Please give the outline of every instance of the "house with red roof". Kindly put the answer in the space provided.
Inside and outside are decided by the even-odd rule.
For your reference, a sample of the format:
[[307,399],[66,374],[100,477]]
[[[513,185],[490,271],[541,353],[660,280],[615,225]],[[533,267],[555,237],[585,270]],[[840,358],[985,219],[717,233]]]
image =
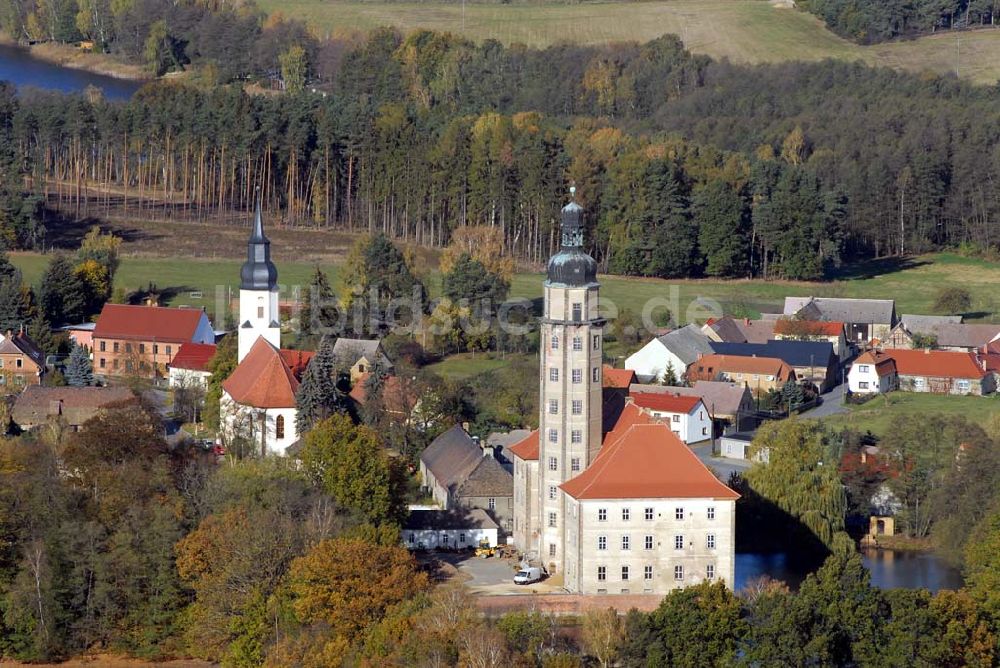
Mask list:
[[214,331],[204,310],[193,308],[172,308],[155,306],[110,304],[104,306],[94,328],[92,339],[95,374],[106,377],[136,374],[153,378],[165,378],[168,373],[168,368],[184,343],[214,344]]
[[216,344],[209,344],[189,342],[182,344],[169,366],[169,388],[198,386],[206,389],[211,373],[208,368],[208,363],[216,353]]
[[671,430],[683,442],[689,445],[707,440],[712,437],[712,417],[700,397],[691,395],[684,395],[671,393],[632,391],[630,395],[630,401],[650,415],[668,425]]
[[897,388],[898,382],[896,364],[890,355],[881,351],[872,350],[861,354],[852,364],[847,376],[849,392],[863,394],[885,393]]
[[886,352],[894,362],[898,379],[898,388],[904,391],[938,393],[937,394],[981,395],[990,394],[996,390],[996,378],[993,372],[988,370],[988,361],[976,353],[947,351],[894,349]]
[[783,317],[774,321],[773,339],[778,340],[823,341],[831,343],[838,360],[845,360],[848,356],[848,346],[845,326],[842,321],[812,320],[805,320],[789,317]]

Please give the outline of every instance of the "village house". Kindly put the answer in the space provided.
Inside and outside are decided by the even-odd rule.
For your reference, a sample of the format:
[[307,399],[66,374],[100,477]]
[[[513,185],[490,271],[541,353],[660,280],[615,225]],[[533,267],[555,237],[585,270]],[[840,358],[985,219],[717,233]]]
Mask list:
[[783,312],[784,317],[806,320],[840,322],[844,324],[847,341],[853,346],[862,346],[874,340],[885,340],[898,321],[893,300],[807,297],[786,297]]
[[700,398],[696,396],[684,396],[673,393],[655,393],[631,392],[630,399],[635,405],[653,417],[663,421],[682,442],[689,445],[711,439],[713,434],[711,416]]
[[634,371],[639,383],[662,382],[670,370],[678,381],[683,379],[686,369],[701,355],[713,352],[709,340],[697,325],[690,324],[686,326],[654,338],[638,351],[627,358],[624,365],[625,369]]
[[214,332],[207,316],[202,309],[112,304],[105,304],[93,330],[94,362],[94,373],[103,377],[133,375],[156,379],[167,377],[169,366],[182,345],[186,343],[214,344],[215,340]]
[[[736,494],[717,479],[666,425],[623,398],[622,388],[604,388],[602,359],[605,320],[601,316],[596,262],[583,249],[583,208],[571,201],[561,213],[561,249],[549,259],[543,290],[544,302],[540,336],[539,428],[509,450],[514,466],[514,543],[533,563],[546,569],[551,583],[575,594],[649,594],[659,597],[678,587],[718,579],[733,585]],[[678,376],[707,349],[708,340],[695,325],[656,338],[624,365],[640,378],[659,378],[670,365]]]
[[776,321],[764,319],[755,320],[726,316],[716,319],[709,319],[701,330],[711,341],[737,343],[765,343],[769,340],[775,338],[774,334]]
[[832,345],[825,341],[779,340],[771,340],[763,344],[711,343],[714,353],[732,356],[757,357],[767,357],[780,359],[793,369],[798,380],[812,382],[823,393],[838,383],[839,363]]
[[493,548],[499,544],[499,525],[484,511],[478,508],[468,509],[447,510],[418,508],[411,510],[402,530],[402,539],[404,546],[411,550],[436,549],[471,549],[479,547],[481,542],[486,542]]
[[422,485],[431,495],[440,507],[445,510],[480,508],[485,511],[508,533],[513,530],[513,477],[494,456],[492,448],[483,446],[466,432],[462,425],[456,425],[439,436],[420,454],[420,470]]
[[698,397],[707,409],[714,423],[716,436],[733,427],[737,431],[752,429],[756,424],[754,398],[746,384],[724,381],[697,380],[691,387],[679,387],[643,384],[634,384],[630,386],[630,394],[647,393],[656,393]]
[[707,380],[733,382],[743,384],[756,396],[760,396],[772,390],[780,390],[786,382],[796,380],[795,371],[781,359],[768,357],[750,357],[735,355],[712,354],[701,357],[689,367],[687,376],[689,381]]
[[356,384],[362,375],[370,373],[373,367],[377,363],[381,365],[384,372],[389,373],[393,367],[392,363],[384,353],[380,341],[376,340],[355,339],[341,337],[334,342],[333,353],[340,367],[349,369],[349,375],[352,384]]
[[21,391],[26,385],[39,385],[46,371],[45,358],[44,354],[33,341],[22,332],[13,332],[8,330],[4,336],[0,338],[0,393],[9,394]]
[[11,413],[12,421],[25,432],[54,421],[61,421],[70,431],[76,431],[103,408],[115,404],[136,399],[131,391],[124,387],[48,387],[36,385],[26,388],[15,400]]
[[206,389],[211,373],[208,368],[208,364],[216,352],[216,344],[194,343],[183,343],[169,366],[169,388],[197,386]]
[[96,326],[96,322],[87,322],[74,325],[65,325],[59,328],[59,331],[65,332],[70,340],[74,343],[86,349],[88,352],[93,353],[93,333]]
[[960,316],[925,316],[903,315],[901,320],[893,330],[884,345],[885,349],[913,349],[927,347],[937,350],[964,352],[972,352],[1000,339],[1000,324],[977,324],[963,323]]
[[846,360],[850,355],[846,337],[844,323],[837,321],[810,321],[791,318],[782,318],[774,321],[774,340],[786,340],[828,342],[833,346],[834,353],[840,361]]
[[903,391],[938,393],[936,394],[983,395],[996,391],[996,376],[987,369],[987,362],[975,353],[919,350],[896,350],[886,351],[894,362],[898,379],[898,388]]
[[851,393],[864,394],[884,393],[895,389],[898,383],[896,365],[893,359],[889,354],[879,351],[867,351],[859,356],[851,366],[848,375],[848,389]]

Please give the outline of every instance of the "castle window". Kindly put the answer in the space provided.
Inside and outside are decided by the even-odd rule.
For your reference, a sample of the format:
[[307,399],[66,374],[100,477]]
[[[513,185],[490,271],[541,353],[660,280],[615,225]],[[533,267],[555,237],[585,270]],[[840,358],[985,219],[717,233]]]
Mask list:
[[580,458],[576,457],[571,458],[571,471],[578,472],[580,469]]
[[554,486],[550,486],[548,495],[550,500],[555,500],[557,497],[557,488]]
[[582,369],[572,369],[572,383],[577,384],[582,382]]
[[605,581],[607,576],[606,566],[597,566],[597,581]]
[[552,398],[549,402],[549,414],[558,414],[558,400]]
[[559,379],[559,368],[554,367],[550,369],[549,375],[550,381],[557,382]]
[[621,568],[621,577],[622,581],[628,581],[630,574],[630,570],[628,565],[623,565]]
[[283,439],[285,436],[285,420],[283,415],[277,415],[275,422],[275,435],[276,439]]
[[626,551],[630,549],[630,535],[623,535],[621,539],[621,549]]
[[716,519],[715,518],[715,508],[713,507],[708,507],[707,510],[707,519],[712,520]]
[[644,511],[644,519],[647,521],[652,521],[654,518],[654,508],[650,507],[646,507]]
[[715,568],[714,564],[707,564],[706,567],[706,580],[710,580],[714,579],[715,575]]
[[559,348],[559,337],[554,335],[551,338],[551,346],[550,346],[552,350],[558,350]]
[[630,519],[630,508],[627,507],[622,509],[621,513],[622,521],[629,521]]
[[706,547],[709,549],[715,549],[716,545],[716,538],[714,534],[708,534],[706,538]]
[[599,536],[597,543],[597,550],[607,550],[607,536]]
[[595,351],[600,349],[600,336],[598,335],[594,335],[593,338],[593,348]]
[[675,535],[674,540],[675,550],[682,550],[684,546],[684,539],[683,535]]
[[644,580],[653,580],[653,567],[650,565],[646,565],[644,568]]
[[677,507],[679,508],[675,508],[675,519],[678,520],[683,520],[684,518],[684,509],[681,507]]
[[555,557],[556,555],[556,546],[554,543],[550,543],[549,546],[549,556],[551,557]]
[[554,443],[558,443],[558,430],[554,429],[550,429],[548,433],[548,438],[549,442]]
[[550,471],[558,471],[558,461],[556,457],[550,457],[548,461],[548,467]]
[[582,303],[572,303],[572,318],[574,321],[578,321],[582,319]]
[[578,444],[582,442],[582,430],[573,430],[571,433],[571,443]]
[[646,535],[644,538],[644,549],[648,550],[652,550],[654,547],[654,537],[651,535]]
[[592,371],[592,382],[596,383],[600,382],[600,367],[594,367]]
[[582,351],[582,337],[573,337],[573,351]]
[[578,415],[582,414],[583,402],[582,400],[572,400],[572,415]]
[[557,514],[554,512],[550,512],[548,515],[548,528],[557,528]]
[[684,579],[684,567],[681,565],[676,565],[674,568],[674,580],[680,581]]
[[598,521],[606,521],[607,519],[607,509],[605,508],[599,508],[598,511]]

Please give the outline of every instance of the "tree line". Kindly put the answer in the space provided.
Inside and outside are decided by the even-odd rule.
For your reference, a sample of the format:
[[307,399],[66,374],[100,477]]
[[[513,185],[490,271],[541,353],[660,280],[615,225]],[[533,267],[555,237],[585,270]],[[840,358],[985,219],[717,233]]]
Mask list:
[[934,0],[866,2],[862,0],[805,0],[797,5],[821,17],[830,29],[844,37],[865,44],[881,42],[898,37],[928,34],[939,30],[996,25],[1000,4],[995,0]]
[[[405,36],[383,28],[346,52],[328,95],[250,96],[232,88],[205,89],[173,83],[150,84],[125,104],[42,93],[18,99],[4,90],[2,143],[30,191],[80,216],[101,203],[118,215],[198,217],[241,212],[251,207],[258,185],[269,211],[283,222],[374,232],[420,244],[445,247],[455,229],[471,224],[500,228],[506,252],[523,261],[541,263],[557,245],[558,208],[566,201],[566,184],[573,181],[588,215],[588,250],[612,273],[659,276],[750,276],[813,279],[831,275],[842,261],[962,246],[992,252],[998,243],[1000,157],[988,149],[1000,140],[998,89],[841,63],[739,66],[691,55],[674,36],[640,45],[509,47],[423,31]],[[13,242],[26,247],[38,236],[17,231]],[[11,218],[12,229],[36,228]]]

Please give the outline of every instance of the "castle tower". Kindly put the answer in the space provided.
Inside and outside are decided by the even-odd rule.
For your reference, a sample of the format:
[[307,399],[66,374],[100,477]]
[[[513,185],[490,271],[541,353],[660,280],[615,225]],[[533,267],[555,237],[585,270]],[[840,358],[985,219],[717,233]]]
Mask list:
[[242,265],[239,307],[238,344],[238,362],[242,361],[259,337],[263,337],[276,348],[280,348],[279,302],[277,280],[277,270],[270,257],[270,242],[264,234],[259,201],[255,211],[253,228],[248,244],[247,261]]
[[536,526],[538,530],[538,556],[552,574],[562,574],[564,561],[566,528],[566,503],[559,485],[578,475],[590,465],[600,449],[602,432],[602,336],[604,323],[598,311],[599,293],[596,261],[583,250],[583,209],[573,200],[563,208],[561,214],[561,250],[550,258],[544,288],[544,311],[541,323],[540,403],[538,476],[539,480]]

